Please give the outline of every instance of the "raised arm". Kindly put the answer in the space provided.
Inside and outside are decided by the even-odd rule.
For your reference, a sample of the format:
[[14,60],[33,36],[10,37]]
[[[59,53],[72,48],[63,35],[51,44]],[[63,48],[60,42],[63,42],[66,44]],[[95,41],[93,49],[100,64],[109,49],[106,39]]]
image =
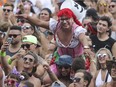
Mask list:
[[45,21],[38,19],[40,18],[30,16],[26,14],[22,14],[20,15],[16,15],[17,18],[24,18],[31,22],[32,23],[36,25],[44,28],[49,29],[49,21]]
[[1,64],[3,68],[3,70],[4,70],[6,75],[11,71],[11,67],[8,63],[7,60],[8,62],[8,57],[6,55],[6,51],[8,44],[6,41],[2,46],[1,49],[0,54]]

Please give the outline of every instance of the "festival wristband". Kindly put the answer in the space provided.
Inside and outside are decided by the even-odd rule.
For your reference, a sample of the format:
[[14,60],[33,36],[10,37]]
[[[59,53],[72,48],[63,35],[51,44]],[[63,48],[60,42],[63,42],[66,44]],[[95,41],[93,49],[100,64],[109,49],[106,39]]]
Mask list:
[[7,60],[8,64],[9,64],[13,63],[12,62],[11,58],[8,58],[8,62]]
[[86,49],[90,49],[90,47],[88,46],[83,46],[85,50]]
[[6,52],[4,52],[0,51],[0,55],[1,57],[5,57],[6,56]]

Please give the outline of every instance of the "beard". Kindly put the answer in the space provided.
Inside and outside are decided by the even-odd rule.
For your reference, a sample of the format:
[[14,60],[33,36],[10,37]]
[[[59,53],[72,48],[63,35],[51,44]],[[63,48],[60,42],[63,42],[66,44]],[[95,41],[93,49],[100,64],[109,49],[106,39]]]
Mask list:
[[12,40],[11,45],[15,45],[19,43],[19,41],[13,41]]

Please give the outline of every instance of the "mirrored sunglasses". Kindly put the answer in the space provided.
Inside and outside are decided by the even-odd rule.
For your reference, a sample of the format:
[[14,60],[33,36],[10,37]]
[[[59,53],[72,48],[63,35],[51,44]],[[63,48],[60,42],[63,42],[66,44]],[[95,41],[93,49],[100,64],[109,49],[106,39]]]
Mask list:
[[99,58],[104,58],[108,55],[104,53],[105,54],[99,54],[98,53],[97,58],[101,59]]
[[30,26],[23,26],[22,29],[30,29],[32,27]]

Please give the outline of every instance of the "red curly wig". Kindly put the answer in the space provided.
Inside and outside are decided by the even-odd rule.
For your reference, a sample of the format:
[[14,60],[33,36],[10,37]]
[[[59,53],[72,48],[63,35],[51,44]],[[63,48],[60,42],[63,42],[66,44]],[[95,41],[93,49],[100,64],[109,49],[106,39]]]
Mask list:
[[65,9],[61,9],[58,13],[58,15],[57,13],[58,18],[62,16],[67,16],[69,18],[73,18],[74,21],[77,25],[82,26],[82,25],[78,20],[73,12],[68,8],[63,8]]

